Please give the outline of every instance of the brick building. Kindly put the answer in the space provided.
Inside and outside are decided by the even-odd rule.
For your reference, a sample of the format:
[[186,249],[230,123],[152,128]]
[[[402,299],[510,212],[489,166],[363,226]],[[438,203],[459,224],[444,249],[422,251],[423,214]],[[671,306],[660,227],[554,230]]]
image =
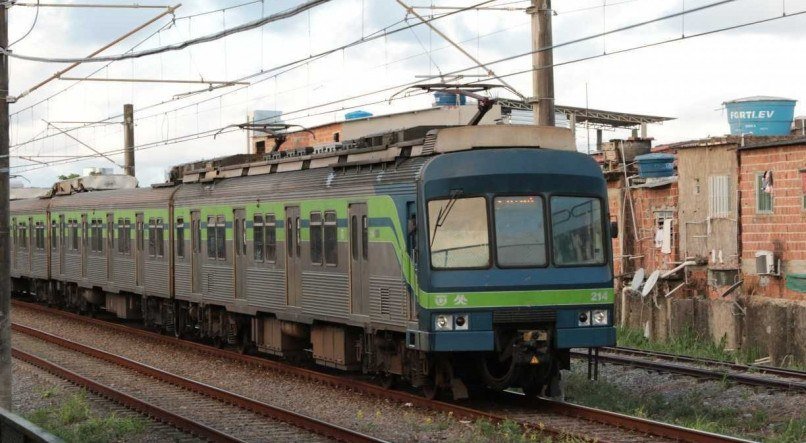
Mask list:
[[744,293],[806,301],[806,136],[792,139],[750,143],[738,148],[741,221],[741,242],[742,272],[744,276]]

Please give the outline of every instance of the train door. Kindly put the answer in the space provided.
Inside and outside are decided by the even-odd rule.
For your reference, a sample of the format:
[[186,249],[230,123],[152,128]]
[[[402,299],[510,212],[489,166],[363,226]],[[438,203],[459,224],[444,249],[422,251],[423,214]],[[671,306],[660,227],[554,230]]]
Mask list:
[[135,259],[136,286],[144,286],[144,273],[145,261],[144,238],[144,217],[143,213],[136,213],[136,236]]
[[200,212],[196,210],[191,212],[191,245],[192,249],[191,256],[191,277],[192,293],[201,293],[201,237]]
[[368,254],[369,250],[368,237],[368,221],[366,204],[350,204],[348,212],[350,235],[350,280],[352,313],[359,315],[369,315],[369,275]]
[[114,234],[115,230],[114,217],[114,213],[107,213],[107,226],[106,245],[105,252],[106,250],[107,270],[107,281],[111,282],[114,281]]
[[59,275],[65,275],[65,250],[67,249],[66,238],[66,222],[65,215],[59,215],[59,227],[58,225],[59,232]]
[[27,240],[27,257],[25,261],[25,268],[29,276],[32,269],[32,261],[33,251],[35,244],[35,238],[36,232],[32,216],[30,217],[28,219],[27,231],[28,229]]
[[89,235],[87,215],[83,214],[81,217],[81,277],[86,279],[87,273],[87,265],[89,250]]
[[302,289],[301,286],[301,247],[300,243],[301,237],[300,229],[301,225],[300,216],[300,208],[296,207],[286,207],[286,244],[287,258],[286,262],[287,288],[287,304],[290,306],[300,306]]
[[245,274],[247,264],[246,251],[246,218],[244,209],[234,209],[234,237],[233,242],[234,258],[233,267],[234,265],[235,298],[242,298],[246,297],[244,284]]

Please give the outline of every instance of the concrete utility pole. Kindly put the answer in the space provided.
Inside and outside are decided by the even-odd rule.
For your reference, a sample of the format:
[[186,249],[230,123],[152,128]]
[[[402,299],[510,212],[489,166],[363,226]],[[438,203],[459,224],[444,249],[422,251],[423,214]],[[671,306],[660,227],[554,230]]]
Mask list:
[[539,50],[543,48],[549,48],[553,45],[552,32],[552,17],[551,0],[532,0],[531,7],[527,9],[527,13],[531,14],[532,32],[532,45],[534,53],[532,54],[533,72],[533,90],[534,96],[532,102],[535,124],[546,126],[555,126],[554,101],[553,49]]
[[[12,406],[12,382],[10,297],[11,293],[10,276],[10,199],[9,118],[9,86],[8,67],[9,57],[5,55],[0,55],[0,407],[10,410]],[[7,48],[8,40],[7,5],[0,5],[0,47]]]
[[133,106],[132,104],[124,104],[123,112],[124,116],[124,124],[125,128],[124,133],[124,174],[134,177],[135,175],[135,162],[134,139],[134,129]]

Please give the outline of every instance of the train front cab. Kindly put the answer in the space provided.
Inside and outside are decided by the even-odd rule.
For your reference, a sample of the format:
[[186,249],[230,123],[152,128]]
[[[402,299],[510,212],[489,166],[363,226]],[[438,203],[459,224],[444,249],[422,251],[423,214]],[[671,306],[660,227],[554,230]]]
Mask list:
[[493,390],[519,386],[528,393],[555,394],[560,369],[570,368],[569,349],[614,345],[612,266],[606,185],[598,165],[587,156],[578,153],[529,148],[500,148],[452,153],[436,157],[423,170],[418,191],[417,246],[418,322],[407,329],[407,348],[428,352],[434,361],[452,366],[447,371],[466,380],[479,381]]

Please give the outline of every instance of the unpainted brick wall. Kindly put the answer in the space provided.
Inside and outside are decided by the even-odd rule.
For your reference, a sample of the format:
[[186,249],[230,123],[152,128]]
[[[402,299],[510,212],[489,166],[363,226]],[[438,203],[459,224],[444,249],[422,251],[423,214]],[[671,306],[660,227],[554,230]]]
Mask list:
[[[806,300],[806,294],[790,290],[785,287],[785,279],[781,277],[771,277],[760,279],[750,271],[755,269],[755,252],[761,250],[775,251],[776,256],[782,260],[784,273],[793,269],[794,261],[806,261],[806,212],[803,208],[803,184],[800,169],[806,168],[806,143],[799,145],[740,150],[740,176],[739,183],[741,207],[741,245],[745,286],[745,293],[756,293],[760,295],[798,300]],[[758,213],[756,209],[756,174],[767,170],[773,170],[773,214]]]

